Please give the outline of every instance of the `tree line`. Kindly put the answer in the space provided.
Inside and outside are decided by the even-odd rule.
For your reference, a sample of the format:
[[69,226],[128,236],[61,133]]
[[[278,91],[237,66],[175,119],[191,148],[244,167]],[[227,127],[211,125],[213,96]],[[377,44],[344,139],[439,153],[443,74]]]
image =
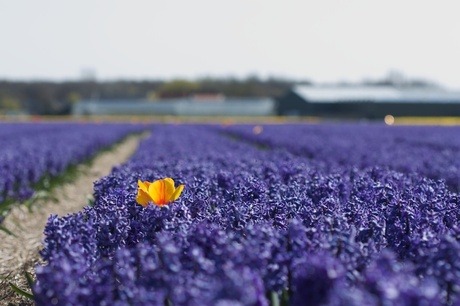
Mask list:
[[32,82],[0,80],[0,113],[22,111],[30,114],[43,115],[66,115],[70,113],[73,104],[83,100],[117,100],[160,99],[185,97],[197,94],[221,94],[228,97],[271,97],[275,98],[283,94],[297,82],[291,80],[277,79],[272,78],[263,80],[256,77],[249,77],[245,79],[218,79],[210,78],[195,80],[180,79],[169,81],[154,80],[134,81],[127,80],[115,81],[102,81],[90,80],[57,82],[47,81],[36,81]]

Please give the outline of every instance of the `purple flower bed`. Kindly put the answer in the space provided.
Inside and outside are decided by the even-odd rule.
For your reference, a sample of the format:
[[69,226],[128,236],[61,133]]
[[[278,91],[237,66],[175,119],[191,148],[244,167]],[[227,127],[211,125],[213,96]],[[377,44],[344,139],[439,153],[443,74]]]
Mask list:
[[[248,143],[230,139],[208,126],[181,126],[155,125],[150,139],[145,139],[132,159],[95,183],[95,204],[79,213],[60,218],[52,215],[45,229],[44,248],[41,253],[47,265],[37,268],[37,281],[33,289],[36,305],[275,305],[277,301],[284,305],[453,305],[460,302],[460,219],[458,194],[450,191],[444,180],[437,181],[410,171],[406,173],[372,165],[360,168],[337,161],[334,167],[328,167],[311,158],[284,150],[262,150]],[[144,207],[136,203],[137,180],[152,181],[171,176],[177,184],[185,184],[185,189],[177,201],[165,207],[151,205]],[[354,137],[369,133],[369,128],[355,126]]]
[[395,126],[388,126],[377,124],[329,124],[319,125],[290,124],[286,125],[260,125],[262,128],[260,133],[254,125],[237,125],[226,127],[223,131],[245,140],[271,148],[284,149],[294,154],[308,158],[331,169],[342,166],[363,168],[377,166],[385,167],[405,173],[419,173],[420,175],[436,179],[444,179],[451,189],[460,192],[460,136],[460,127]]
[[[68,123],[46,123],[38,124],[16,123],[1,123],[0,128],[0,205],[7,200],[14,201],[20,201],[30,198],[34,193],[33,187],[46,175],[53,177],[63,173],[69,166],[78,164],[89,158],[102,148],[110,146],[130,133],[139,132],[144,128],[140,125],[122,124],[90,124]],[[0,209],[5,213],[5,209]],[[0,216],[0,221],[4,216]]]

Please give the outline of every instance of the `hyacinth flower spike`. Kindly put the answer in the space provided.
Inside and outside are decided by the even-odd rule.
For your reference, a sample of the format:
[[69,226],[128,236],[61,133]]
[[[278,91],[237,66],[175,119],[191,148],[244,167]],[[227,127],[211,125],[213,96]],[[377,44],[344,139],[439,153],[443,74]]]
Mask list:
[[148,206],[148,203],[151,202],[159,206],[163,206],[168,204],[174,201],[179,197],[183,190],[184,185],[179,185],[176,189],[174,185],[174,180],[171,178],[165,178],[153,182],[143,181],[138,180],[138,192],[136,200],[140,205],[144,206]]

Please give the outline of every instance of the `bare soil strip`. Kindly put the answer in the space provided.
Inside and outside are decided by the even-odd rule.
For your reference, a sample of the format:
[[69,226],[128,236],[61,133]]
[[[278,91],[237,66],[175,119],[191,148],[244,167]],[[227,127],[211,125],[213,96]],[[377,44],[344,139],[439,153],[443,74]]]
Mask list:
[[109,174],[114,166],[124,163],[136,150],[142,136],[136,135],[129,138],[109,151],[99,154],[90,165],[80,165],[81,174],[72,183],[64,185],[53,190],[53,195],[58,201],[38,202],[30,211],[22,205],[18,205],[13,208],[2,224],[15,235],[11,236],[0,230],[0,305],[7,305],[11,303],[15,305],[29,305],[33,304],[20,297],[10,289],[8,282],[15,284],[23,289],[27,288],[23,270],[32,271],[35,264],[39,262],[39,251],[41,247],[43,238],[43,231],[50,214],[56,214],[61,216],[80,211],[88,204],[88,199],[92,197],[93,191],[93,183],[100,178]]

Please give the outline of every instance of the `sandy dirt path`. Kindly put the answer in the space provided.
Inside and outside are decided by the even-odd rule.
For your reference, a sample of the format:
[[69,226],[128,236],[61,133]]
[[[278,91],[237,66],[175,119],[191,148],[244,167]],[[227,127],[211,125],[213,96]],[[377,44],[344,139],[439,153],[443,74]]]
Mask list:
[[0,230],[0,305],[7,305],[11,303],[15,305],[34,305],[32,303],[12,292],[7,282],[16,284],[23,289],[27,288],[23,274],[24,269],[31,271],[39,260],[39,251],[42,244],[44,227],[50,215],[55,214],[62,216],[79,211],[88,204],[88,199],[93,193],[93,182],[104,176],[109,174],[114,166],[124,163],[135,151],[142,136],[131,136],[111,150],[98,155],[90,165],[80,165],[80,173],[74,181],[53,190],[53,194],[57,201],[38,202],[30,211],[24,206],[18,205],[12,209],[2,225],[15,234],[13,237]]

